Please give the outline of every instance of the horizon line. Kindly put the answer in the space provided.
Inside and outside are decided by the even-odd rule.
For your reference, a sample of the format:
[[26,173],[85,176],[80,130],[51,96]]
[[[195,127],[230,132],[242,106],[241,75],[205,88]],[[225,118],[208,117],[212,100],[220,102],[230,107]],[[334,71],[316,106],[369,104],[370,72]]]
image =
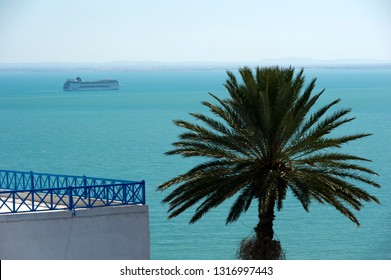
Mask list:
[[161,61],[120,61],[98,62],[28,62],[0,63],[0,71],[84,71],[148,71],[181,70],[233,70],[245,66],[250,67],[260,67],[275,66],[314,69],[369,69],[387,69],[391,68],[391,61],[372,59],[339,59],[329,60],[307,59],[296,58],[286,59],[283,58],[279,59],[266,59],[255,61],[179,61],[175,62]]
[[157,64],[222,64],[242,64],[248,63],[252,64],[257,63],[269,63],[274,61],[277,62],[287,63],[291,62],[298,63],[312,63],[320,64],[327,63],[371,63],[386,64],[391,63],[391,59],[389,60],[385,59],[367,58],[347,58],[325,59],[312,58],[300,57],[283,57],[279,58],[268,58],[249,60],[215,60],[217,61],[209,60],[179,60],[175,61],[159,60],[126,60],[94,61],[32,61],[28,62],[24,61],[18,62],[0,62],[0,65],[30,64],[146,64],[150,63]]

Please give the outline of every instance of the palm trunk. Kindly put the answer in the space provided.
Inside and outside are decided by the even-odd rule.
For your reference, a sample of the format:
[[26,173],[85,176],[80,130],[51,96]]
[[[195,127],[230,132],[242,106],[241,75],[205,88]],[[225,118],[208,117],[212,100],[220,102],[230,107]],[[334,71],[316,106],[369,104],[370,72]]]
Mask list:
[[274,236],[273,223],[275,217],[274,213],[275,201],[272,197],[266,210],[262,211],[261,202],[259,202],[258,212],[259,222],[257,226],[253,229],[255,230],[257,239],[262,239],[266,238],[272,240]]
[[258,225],[254,229],[256,234],[254,238],[248,242],[243,242],[241,246],[241,255],[240,255],[242,259],[273,260],[283,259],[284,255],[279,241],[273,240],[274,234],[273,226],[273,222],[275,217],[274,212],[275,203],[275,199],[271,198],[269,204],[265,209],[259,204],[259,209],[258,213],[259,221]]

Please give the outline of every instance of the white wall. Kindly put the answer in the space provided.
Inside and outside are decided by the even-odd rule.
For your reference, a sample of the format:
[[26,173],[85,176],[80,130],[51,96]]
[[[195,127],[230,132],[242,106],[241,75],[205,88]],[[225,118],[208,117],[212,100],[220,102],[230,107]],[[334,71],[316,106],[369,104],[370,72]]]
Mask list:
[[107,207],[84,209],[77,209],[73,215],[72,211],[59,211],[35,212],[0,215],[0,259],[22,259],[26,260],[35,259],[78,259],[150,259],[150,241],[148,207],[143,205]]

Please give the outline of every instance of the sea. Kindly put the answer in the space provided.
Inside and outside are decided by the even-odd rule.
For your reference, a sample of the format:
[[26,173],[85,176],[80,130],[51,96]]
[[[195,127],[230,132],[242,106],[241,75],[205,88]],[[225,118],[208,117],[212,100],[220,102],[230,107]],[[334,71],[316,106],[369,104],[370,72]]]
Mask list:
[[[234,224],[224,224],[232,199],[212,210],[195,224],[188,224],[194,208],[173,219],[167,219],[167,205],[160,202],[169,193],[157,191],[157,186],[199,163],[201,159],[193,159],[165,155],[182,130],[173,124],[173,120],[180,119],[194,121],[189,112],[209,113],[201,101],[213,101],[208,92],[223,98],[229,96],[223,85],[227,76],[226,69],[107,70],[102,69],[88,70],[58,69],[54,70],[8,70],[2,69],[0,75],[0,169],[112,178],[146,181],[146,198],[149,209],[151,244],[151,259],[177,259],[214,260],[235,259],[240,240],[252,235],[253,229],[257,222],[256,203]],[[290,193],[285,201],[282,210],[276,213],[275,232],[282,245],[287,260],[322,260],[357,259],[362,260],[391,259],[391,67],[319,68],[303,69],[307,84],[312,78],[317,78],[316,92],[325,89],[323,96],[318,100],[318,107],[340,97],[341,101],[336,108],[352,108],[351,115],[355,120],[339,129],[336,133],[346,134],[359,132],[374,133],[369,137],[353,142],[343,147],[345,151],[372,159],[368,166],[381,175],[373,179],[383,187],[379,189],[360,185],[380,199],[381,204],[366,203],[362,210],[356,213],[362,225],[358,227],[330,206],[312,202],[308,213]],[[117,91],[64,92],[62,87],[67,78],[77,77],[87,80],[111,78],[120,80],[121,88]]]

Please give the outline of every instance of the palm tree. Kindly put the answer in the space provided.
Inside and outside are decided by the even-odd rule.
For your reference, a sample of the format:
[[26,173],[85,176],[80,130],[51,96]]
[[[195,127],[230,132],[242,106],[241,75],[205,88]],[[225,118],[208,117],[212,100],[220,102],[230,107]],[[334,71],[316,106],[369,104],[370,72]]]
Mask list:
[[254,239],[249,243],[244,242],[247,252],[241,258],[258,259],[281,259],[281,247],[274,237],[273,223],[276,210],[281,210],[289,189],[307,212],[312,201],[330,204],[357,225],[360,223],[351,210],[360,210],[365,202],[373,201],[379,203],[378,199],[356,184],[381,187],[370,178],[375,172],[361,164],[370,160],[365,158],[342,152],[338,150],[346,143],[371,135],[364,133],[340,136],[330,133],[342,125],[350,122],[355,118],[347,117],[351,109],[339,109],[325,116],[331,108],[340,102],[339,99],[315,110],[314,105],[325,90],[313,95],[316,78],[304,87],[305,79],[302,70],[295,74],[294,68],[284,68],[276,67],[256,68],[254,72],[249,67],[239,68],[240,82],[232,72],[227,72],[228,78],[224,85],[231,96],[225,100],[211,94],[217,103],[202,102],[211,111],[211,115],[191,113],[198,123],[179,120],[173,121],[176,125],[185,129],[178,142],[172,144],[176,147],[165,154],[187,157],[201,157],[204,161],[190,170],[160,185],[158,189],[163,190],[176,186],[162,201],[169,204],[169,218],[175,217],[192,206],[197,206],[189,223],[194,223],[210,210],[230,198],[235,198],[225,222],[230,223],[237,221],[241,214],[247,211],[254,200],[258,202],[258,215],[259,221],[255,228]]

